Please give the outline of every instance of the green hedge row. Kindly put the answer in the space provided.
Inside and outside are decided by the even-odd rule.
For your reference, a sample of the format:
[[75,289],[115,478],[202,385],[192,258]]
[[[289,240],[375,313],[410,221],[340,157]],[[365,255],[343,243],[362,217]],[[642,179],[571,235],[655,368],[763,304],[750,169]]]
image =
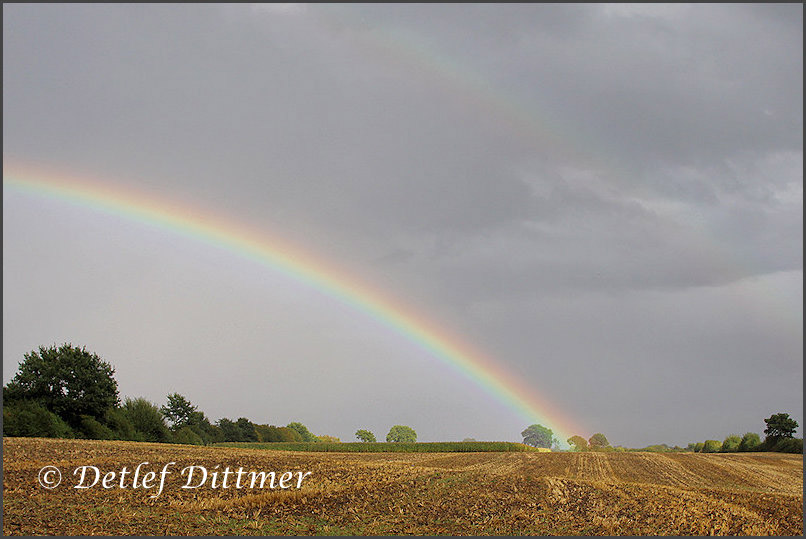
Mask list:
[[225,442],[215,444],[216,446],[275,450],[321,452],[404,452],[408,453],[419,452],[516,452],[537,451],[536,448],[521,443],[505,442],[445,442],[411,443],[390,443],[384,442],[372,443],[352,442],[348,443],[296,442],[261,443],[239,442]]

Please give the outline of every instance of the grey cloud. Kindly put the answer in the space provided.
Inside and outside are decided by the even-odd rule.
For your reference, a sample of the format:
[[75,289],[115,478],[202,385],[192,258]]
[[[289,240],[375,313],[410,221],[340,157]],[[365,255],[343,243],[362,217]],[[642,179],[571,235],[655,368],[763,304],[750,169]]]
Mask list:
[[[680,413],[694,419],[706,403],[707,380],[736,365],[735,387],[749,388],[760,376],[754,358],[767,353],[777,367],[757,388],[763,392],[783,382],[791,403],[802,402],[802,387],[793,384],[802,340],[788,338],[774,325],[689,324],[686,318],[714,302],[713,316],[758,311],[763,290],[747,288],[755,279],[793,295],[802,271],[802,7],[798,5],[581,5],[499,4],[246,6],[240,5],[9,5],[4,6],[4,160],[28,160],[107,179],[112,186],[145,191],[287,240],[453,327],[560,402],[579,401],[577,415],[589,414],[600,379],[624,393],[592,420],[627,440],[643,436],[613,418],[668,382],[691,401]],[[418,394],[406,417],[416,417],[431,405],[447,412],[431,415],[457,439],[518,431],[517,418],[497,427],[501,409],[474,409],[481,432],[452,424],[448,412],[471,387],[458,382],[438,400],[417,392],[417,378],[432,376],[426,388],[435,389],[452,375],[428,367],[410,348],[387,350],[382,331],[372,350],[356,348],[367,336],[357,314],[334,307],[334,320],[359,326],[321,330],[334,322],[311,316],[323,300],[266,271],[232,262],[228,254],[58,205],[10,196],[4,214],[4,330],[15,338],[4,345],[4,376],[8,379],[21,352],[52,336],[81,336],[119,354],[132,391],[153,391],[135,368],[137,339],[154,339],[146,353],[179,372],[197,356],[209,362],[187,388],[204,393],[222,369],[204,351],[207,344],[221,354],[228,348],[209,339],[183,353],[181,343],[201,327],[241,352],[285,357],[258,367],[245,360],[238,364],[256,378],[272,368],[298,383],[330,357],[342,391],[316,385],[356,414],[363,407],[342,390],[351,385],[403,410],[407,390]],[[371,357],[391,357],[376,374],[406,380],[405,391],[378,390]],[[212,414],[260,412],[232,390],[237,407],[206,401]],[[687,380],[688,359],[676,361],[672,349],[683,358],[714,358],[698,380]],[[73,317],[52,304],[86,301],[88,311]],[[618,356],[643,354],[667,360],[643,364]],[[616,375],[588,359],[595,352],[608,359]],[[575,342],[580,332],[594,336],[595,349]],[[542,348],[556,356],[545,364],[533,359]],[[753,408],[734,415],[736,424],[761,411]],[[163,330],[191,310],[174,335]],[[327,411],[304,410],[325,425]],[[732,294],[753,299],[743,307],[732,303]],[[98,267],[83,259],[104,252]],[[279,415],[294,412],[290,404],[277,405]],[[261,293],[241,294],[251,283]],[[295,319],[280,319],[296,305]],[[531,319],[552,330],[535,331]]]

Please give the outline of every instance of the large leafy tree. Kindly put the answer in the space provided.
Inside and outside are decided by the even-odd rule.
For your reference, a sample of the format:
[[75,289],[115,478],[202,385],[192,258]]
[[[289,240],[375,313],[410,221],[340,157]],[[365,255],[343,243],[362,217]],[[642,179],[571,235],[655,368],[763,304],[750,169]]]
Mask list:
[[769,440],[779,440],[783,438],[792,438],[798,426],[797,420],[791,419],[787,413],[777,413],[764,420],[768,427],[763,431]]
[[38,351],[32,351],[24,355],[24,360],[19,365],[19,369],[4,391],[4,398],[10,400],[28,400],[37,402],[75,427],[83,415],[99,419],[103,418],[107,410],[119,404],[118,384],[114,377],[114,368],[96,354],[87,351],[85,347],[76,347],[71,344],[66,343],[58,348],[54,346],[47,348],[40,346]]
[[523,438],[523,443],[529,445],[536,447],[550,448],[556,440],[551,429],[539,424],[532,424],[520,433]]
[[391,442],[412,443],[416,442],[417,436],[416,432],[411,427],[402,425],[394,425],[390,430],[386,438],[386,442]]

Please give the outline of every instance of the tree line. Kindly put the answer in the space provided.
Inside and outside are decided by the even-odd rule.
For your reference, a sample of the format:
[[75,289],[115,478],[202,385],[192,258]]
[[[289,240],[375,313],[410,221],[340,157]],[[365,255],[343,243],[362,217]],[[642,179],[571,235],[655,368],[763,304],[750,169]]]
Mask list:
[[[292,422],[285,426],[257,424],[244,417],[236,419],[222,418],[213,422],[186,397],[177,393],[168,394],[166,405],[160,406],[141,397],[120,399],[114,368],[96,354],[66,343],[58,348],[54,346],[25,354],[14,377],[3,389],[3,435],[9,436],[48,437],[124,440],[205,445],[222,442],[322,442],[339,443],[339,438],[326,435],[314,435],[302,422]],[[387,442],[416,442],[416,432],[409,426],[394,425],[386,438]],[[363,442],[376,442],[374,434],[367,429],[358,429],[355,437]]]
[[[25,354],[14,377],[3,389],[3,434],[7,436],[26,436],[125,440],[203,445],[222,442],[261,442],[265,443],[310,442],[341,443],[338,438],[326,435],[315,435],[301,422],[292,422],[285,426],[257,424],[244,417],[234,420],[223,418],[213,422],[184,396],[177,393],[167,394],[167,403],[161,407],[143,398],[120,398],[114,368],[96,354],[70,344],[64,344],[58,348],[54,346]],[[787,414],[777,413],[764,420],[767,426],[763,443],[758,434],[749,432],[741,437],[732,434],[722,442],[711,440],[689,444],[687,448],[673,447],[661,444],[639,449],[612,447],[604,434],[597,433],[587,439],[576,434],[567,440],[573,451],[690,451],[708,453],[742,451],[770,451],[803,453],[803,441],[793,436],[799,424]],[[534,447],[559,449],[559,441],[548,427],[534,423],[522,431],[523,443]],[[393,425],[386,437],[386,442],[415,443],[418,435],[410,426]],[[354,435],[361,443],[377,442],[375,435],[367,429],[358,429]]]
[[[606,451],[693,452],[711,453],[744,452],[759,452],[766,451],[792,453],[803,453],[803,439],[793,437],[799,424],[786,413],[777,413],[764,420],[767,426],[764,432],[766,439],[762,442],[758,433],[747,432],[741,437],[732,433],[721,442],[717,440],[707,440],[703,442],[691,443],[685,448],[663,444],[658,444],[639,449],[630,449],[620,446],[612,447],[603,433],[596,433],[588,439],[578,435],[572,436],[566,440],[572,451],[578,452],[591,451]],[[523,443],[537,447],[558,449],[559,441],[550,428],[535,423],[522,431]]]
[[765,419],[766,427],[764,431],[765,439],[761,441],[760,435],[749,431],[742,436],[734,434],[729,435],[721,442],[712,439],[688,444],[687,451],[710,453],[747,452],[751,451],[756,452],[768,451],[790,453],[803,453],[803,439],[793,437],[799,424],[786,413],[776,413]]

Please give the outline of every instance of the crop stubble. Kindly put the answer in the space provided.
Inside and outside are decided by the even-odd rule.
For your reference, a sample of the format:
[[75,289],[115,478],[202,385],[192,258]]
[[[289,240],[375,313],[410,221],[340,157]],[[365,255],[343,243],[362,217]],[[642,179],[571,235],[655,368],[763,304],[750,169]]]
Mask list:
[[[467,534],[712,535],[803,535],[803,468],[801,456],[766,453],[737,454],[569,453],[312,453],[98,441],[4,438],[3,443],[3,534],[198,534]],[[88,463],[105,470],[131,469],[145,460],[157,467],[176,460],[175,471],[189,464],[271,471],[312,471],[300,490],[272,491],[245,488],[181,490],[182,479],[173,473],[159,499],[148,498],[154,491],[123,489],[73,489],[70,480],[50,492],[37,485],[37,472],[44,465],[55,465],[66,471]]]

